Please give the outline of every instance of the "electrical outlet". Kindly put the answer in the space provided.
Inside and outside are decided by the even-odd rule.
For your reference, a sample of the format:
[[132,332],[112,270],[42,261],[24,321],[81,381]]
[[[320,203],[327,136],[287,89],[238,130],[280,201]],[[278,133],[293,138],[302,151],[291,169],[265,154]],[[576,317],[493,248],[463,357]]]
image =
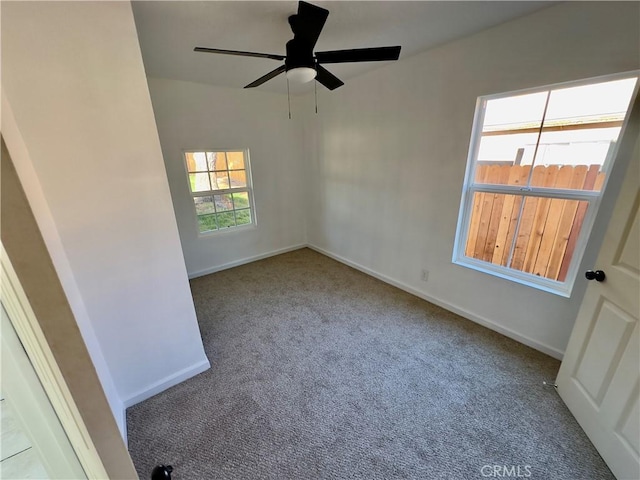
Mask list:
[[423,269],[421,275],[421,280],[425,282],[427,282],[429,277],[429,271],[425,269]]

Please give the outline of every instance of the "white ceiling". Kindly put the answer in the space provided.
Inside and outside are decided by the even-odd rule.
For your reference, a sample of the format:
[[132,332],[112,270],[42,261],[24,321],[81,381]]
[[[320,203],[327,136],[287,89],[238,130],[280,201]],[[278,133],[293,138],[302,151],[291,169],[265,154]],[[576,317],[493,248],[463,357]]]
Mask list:
[[[240,88],[279,66],[281,62],[267,59],[194,52],[194,46],[279,54],[285,54],[285,44],[292,36],[287,18],[297,12],[297,1],[133,1],[133,9],[147,76],[198,82],[221,86]],[[398,45],[403,46],[399,60],[444,43],[465,36],[546,7],[558,2],[534,1],[313,1],[309,2],[330,10],[330,14],[316,46],[316,51]],[[349,79],[391,62],[325,65],[328,69],[346,83]],[[286,80],[283,74],[256,88],[265,91],[286,93]],[[291,86],[292,94],[314,88],[312,82],[304,86]]]

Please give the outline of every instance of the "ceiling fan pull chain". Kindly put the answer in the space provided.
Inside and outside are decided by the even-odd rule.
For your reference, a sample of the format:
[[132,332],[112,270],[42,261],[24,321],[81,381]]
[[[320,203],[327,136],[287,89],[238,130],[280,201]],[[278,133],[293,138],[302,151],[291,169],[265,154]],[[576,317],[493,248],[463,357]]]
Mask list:
[[315,112],[317,115],[318,111],[317,92],[317,81],[314,81],[314,86],[315,104]]
[[291,111],[290,96],[289,85],[289,81],[288,77],[286,81],[287,83],[287,88],[288,106],[288,111],[289,119],[291,119]]

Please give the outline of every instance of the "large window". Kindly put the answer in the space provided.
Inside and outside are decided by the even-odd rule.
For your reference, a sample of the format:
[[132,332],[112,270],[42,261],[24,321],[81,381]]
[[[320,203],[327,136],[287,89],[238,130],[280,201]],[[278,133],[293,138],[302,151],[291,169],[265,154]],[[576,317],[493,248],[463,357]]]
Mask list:
[[254,224],[255,218],[252,196],[248,152],[244,150],[219,150],[215,151],[186,151],[184,155],[190,191],[193,199],[199,232],[205,233]]
[[615,155],[616,147],[637,89],[638,77],[636,73],[559,85],[521,92],[482,97],[478,99],[464,186],[453,258],[455,263],[566,296],[570,293],[586,243]]

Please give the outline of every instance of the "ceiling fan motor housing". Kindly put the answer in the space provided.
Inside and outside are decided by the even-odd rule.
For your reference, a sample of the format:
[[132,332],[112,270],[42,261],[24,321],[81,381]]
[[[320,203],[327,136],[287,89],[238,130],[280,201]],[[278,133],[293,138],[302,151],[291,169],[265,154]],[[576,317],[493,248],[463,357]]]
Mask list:
[[315,69],[315,61],[313,53],[313,46],[302,40],[294,38],[286,43],[286,54],[285,65],[287,71],[294,68],[302,67],[306,67]]

